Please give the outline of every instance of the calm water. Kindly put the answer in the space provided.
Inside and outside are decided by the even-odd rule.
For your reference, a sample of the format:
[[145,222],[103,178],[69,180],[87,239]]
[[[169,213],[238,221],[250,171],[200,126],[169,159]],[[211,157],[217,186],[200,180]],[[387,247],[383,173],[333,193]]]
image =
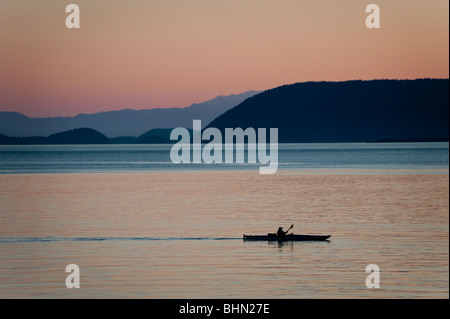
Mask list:
[[[132,172],[198,170],[258,170],[257,164],[172,164],[170,157],[171,145],[51,145],[47,146],[0,146],[0,173],[81,173],[104,172]],[[436,169],[449,167],[449,143],[341,143],[334,144],[279,144],[279,170],[352,169]]]
[[[448,143],[426,143],[422,144],[351,144],[281,145],[280,170],[276,175],[260,175],[253,166],[198,165],[179,167],[170,163],[167,146],[70,146],[0,147],[0,267],[0,298],[32,297],[45,298],[53,297],[218,298],[392,298],[449,298],[449,206]],[[330,242],[267,243],[242,241],[242,233],[263,234],[294,223],[296,233],[332,234]],[[65,267],[73,262],[81,268],[81,289],[65,288]],[[367,289],[365,268],[368,264],[377,264],[381,270],[381,289]]]

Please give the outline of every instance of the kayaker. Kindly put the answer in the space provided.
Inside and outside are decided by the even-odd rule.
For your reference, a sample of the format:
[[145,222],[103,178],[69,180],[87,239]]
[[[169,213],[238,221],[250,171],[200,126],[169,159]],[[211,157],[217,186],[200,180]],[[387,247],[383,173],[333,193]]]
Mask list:
[[282,237],[286,235],[288,231],[284,232],[282,227],[279,227],[277,232],[277,236]]

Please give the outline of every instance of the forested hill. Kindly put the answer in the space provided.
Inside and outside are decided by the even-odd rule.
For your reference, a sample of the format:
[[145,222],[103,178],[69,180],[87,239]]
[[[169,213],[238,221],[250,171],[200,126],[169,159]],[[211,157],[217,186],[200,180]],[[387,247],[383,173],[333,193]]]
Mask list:
[[209,127],[219,128],[224,133],[224,128],[278,128],[280,142],[367,142],[388,139],[394,140],[449,139],[449,79],[418,79],[416,80],[387,80],[328,82],[306,82],[278,87],[253,96],[220,116],[210,123]]

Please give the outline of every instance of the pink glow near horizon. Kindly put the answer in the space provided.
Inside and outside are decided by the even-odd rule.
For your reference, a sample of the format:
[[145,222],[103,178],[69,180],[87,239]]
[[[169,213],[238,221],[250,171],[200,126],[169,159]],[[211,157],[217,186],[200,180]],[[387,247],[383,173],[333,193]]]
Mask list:
[[449,78],[449,4],[447,0],[376,1],[381,10],[381,29],[367,29],[364,24],[366,3],[354,0],[335,1],[329,0],[306,1],[280,0],[213,1],[201,0],[180,1],[176,0],[131,1],[105,0],[74,0],[81,8],[81,30],[65,28],[65,2],[48,0],[33,2],[21,0],[5,0],[0,3],[0,111],[16,111],[32,117],[65,116],[128,108],[143,109],[158,107],[183,107],[210,99],[218,95],[238,94],[250,90],[263,90],[286,84],[305,81],[331,81],[385,78]]

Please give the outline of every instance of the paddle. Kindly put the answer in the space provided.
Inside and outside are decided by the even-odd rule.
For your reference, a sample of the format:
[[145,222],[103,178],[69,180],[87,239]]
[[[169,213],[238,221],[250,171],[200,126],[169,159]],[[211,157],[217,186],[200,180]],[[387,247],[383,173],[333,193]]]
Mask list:
[[288,231],[294,227],[294,224],[292,224],[288,229],[286,232],[287,235]]

